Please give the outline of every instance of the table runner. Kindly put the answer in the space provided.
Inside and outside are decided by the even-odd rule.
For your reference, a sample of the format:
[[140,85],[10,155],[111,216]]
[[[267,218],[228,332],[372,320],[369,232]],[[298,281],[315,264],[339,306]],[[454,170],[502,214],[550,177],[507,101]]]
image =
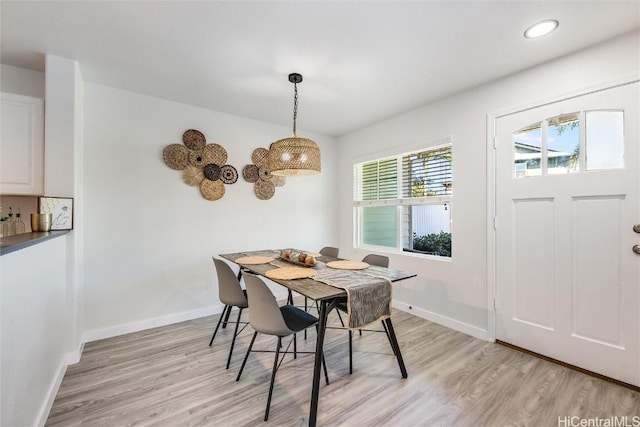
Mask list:
[[388,318],[391,314],[392,290],[391,283],[388,279],[367,274],[365,270],[343,270],[328,268],[324,263],[317,267],[318,274],[312,279],[336,287],[344,289],[347,293],[347,312],[348,316],[347,325],[348,329],[361,329],[374,322]]
[[[348,316],[347,327],[351,329],[362,329],[370,324],[390,317],[392,308],[392,288],[390,279],[366,273],[369,269],[359,270],[345,270],[329,268],[322,261],[316,261],[316,265],[312,267],[317,273],[312,279],[347,291],[347,312]],[[294,265],[279,258],[280,250],[262,250],[241,253],[245,256],[268,256],[276,259],[268,264],[276,267],[288,267]]]

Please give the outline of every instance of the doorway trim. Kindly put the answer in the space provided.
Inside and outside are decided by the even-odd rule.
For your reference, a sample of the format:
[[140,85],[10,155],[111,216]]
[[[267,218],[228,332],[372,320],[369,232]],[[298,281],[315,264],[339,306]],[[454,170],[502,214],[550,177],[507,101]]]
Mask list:
[[487,341],[496,342],[496,281],[497,265],[496,226],[500,226],[496,222],[496,164],[497,120],[503,117],[551,104],[633,83],[640,82],[640,71],[612,79],[601,81],[587,87],[559,95],[535,100],[519,106],[515,106],[487,113],[486,120],[486,152],[487,164],[486,168],[487,184],[487,222],[486,227],[487,235]]

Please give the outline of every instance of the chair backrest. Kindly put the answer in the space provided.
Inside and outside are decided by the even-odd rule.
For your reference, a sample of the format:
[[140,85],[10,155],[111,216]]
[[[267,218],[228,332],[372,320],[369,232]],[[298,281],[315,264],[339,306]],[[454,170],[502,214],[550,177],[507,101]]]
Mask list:
[[245,273],[244,276],[251,313],[250,316],[250,325],[255,331],[266,334],[280,336],[286,336],[294,333],[287,326],[285,322],[279,306],[272,292],[260,278],[252,274]]
[[339,253],[339,248],[333,247],[323,247],[319,252],[321,255],[326,256],[337,258]]
[[362,261],[366,262],[371,265],[388,268],[389,264],[389,258],[386,256],[379,255],[375,254],[370,254],[366,256],[365,256]]
[[213,258],[218,279],[218,283],[219,297],[222,303],[227,305],[245,308],[249,305],[246,297],[236,276],[229,265],[222,260]]

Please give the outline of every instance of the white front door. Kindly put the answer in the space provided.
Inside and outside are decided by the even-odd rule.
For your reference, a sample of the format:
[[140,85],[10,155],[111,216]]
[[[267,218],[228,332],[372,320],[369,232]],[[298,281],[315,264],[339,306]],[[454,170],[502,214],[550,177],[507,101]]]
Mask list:
[[496,338],[543,355],[640,387],[640,254],[634,253],[633,247],[640,244],[640,233],[634,231],[634,225],[640,224],[639,86],[637,82],[506,115],[496,119]]

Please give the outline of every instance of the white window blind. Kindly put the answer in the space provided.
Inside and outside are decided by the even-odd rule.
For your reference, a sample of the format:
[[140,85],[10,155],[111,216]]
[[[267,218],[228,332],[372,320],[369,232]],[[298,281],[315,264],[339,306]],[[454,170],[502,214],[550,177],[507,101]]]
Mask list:
[[402,194],[404,198],[419,198],[431,196],[445,196],[451,194],[452,182],[451,160],[452,155],[450,146],[434,150],[423,151],[404,155],[402,159],[403,181],[403,189]]
[[439,148],[409,153],[390,158],[356,164],[354,170],[354,182],[356,187],[354,193],[354,206],[384,206],[438,203],[444,203],[449,201],[452,190],[452,154],[451,145]]

